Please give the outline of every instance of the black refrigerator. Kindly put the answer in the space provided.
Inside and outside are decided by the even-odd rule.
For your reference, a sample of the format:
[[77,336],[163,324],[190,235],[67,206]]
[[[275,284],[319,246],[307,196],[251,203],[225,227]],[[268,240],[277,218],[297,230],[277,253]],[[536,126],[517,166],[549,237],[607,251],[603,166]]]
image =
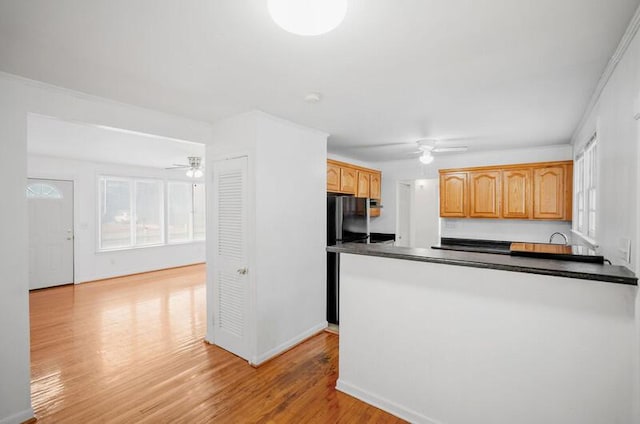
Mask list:
[[[369,199],[349,196],[342,196],[328,195],[327,200],[327,246],[348,242],[369,243],[369,220],[370,214]],[[340,261],[339,254],[327,252],[327,319],[329,323],[339,324],[339,287]]]

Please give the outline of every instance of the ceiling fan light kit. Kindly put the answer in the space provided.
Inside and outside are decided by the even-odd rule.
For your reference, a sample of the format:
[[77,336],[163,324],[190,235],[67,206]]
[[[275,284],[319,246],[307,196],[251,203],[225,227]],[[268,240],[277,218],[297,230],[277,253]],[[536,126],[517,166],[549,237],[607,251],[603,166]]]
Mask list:
[[434,140],[425,139],[417,141],[418,149],[423,153],[419,158],[420,162],[424,164],[429,164],[433,162],[434,158],[433,153],[456,153],[465,152],[468,150],[468,146],[439,146],[439,140]]
[[295,34],[305,36],[314,36],[326,33],[336,28],[341,23],[345,16],[347,11],[347,0],[267,0],[267,5],[270,16],[276,24],[286,31]]
[[172,167],[164,168],[170,170],[175,169],[181,169],[188,168],[185,175],[190,178],[201,178],[204,174],[202,168],[202,161],[201,157],[189,156],[188,159],[188,165],[183,165],[177,164]]
[[420,162],[423,164],[427,165],[433,162],[434,161],[434,157],[433,156],[429,151],[425,151],[419,158]]
[[190,169],[186,171],[186,176],[190,178],[201,178],[203,175],[203,171],[199,169]]

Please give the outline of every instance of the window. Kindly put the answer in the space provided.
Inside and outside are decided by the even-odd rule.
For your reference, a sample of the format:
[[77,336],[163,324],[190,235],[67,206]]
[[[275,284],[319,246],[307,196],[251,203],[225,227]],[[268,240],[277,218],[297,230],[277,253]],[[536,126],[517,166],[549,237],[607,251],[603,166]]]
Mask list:
[[202,184],[193,184],[193,236],[194,240],[204,240],[206,236],[206,229],[205,224],[206,220],[206,216],[205,203],[206,205],[205,186]]
[[191,236],[191,184],[179,182],[170,182],[168,185],[168,242],[180,242],[189,241]]
[[163,226],[164,222],[163,217],[164,204],[163,193],[163,186],[162,182],[156,181],[135,181],[135,192],[136,196],[135,209],[136,224],[135,231],[136,246],[160,244],[163,242]]
[[51,199],[62,199],[63,197],[62,193],[55,187],[51,185],[43,183],[32,183],[27,186],[26,191],[26,198]]
[[168,239],[169,243],[185,242],[205,239],[205,190],[203,184],[196,184],[185,182],[169,182],[168,187]]
[[137,180],[128,178],[108,177],[100,177],[99,250],[108,250],[162,244],[164,240],[163,182],[158,180]]
[[590,141],[578,155],[575,160],[574,179],[574,186],[576,209],[576,218],[574,222],[574,231],[594,244],[596,240],[597,220],[597,141],[595,133]]

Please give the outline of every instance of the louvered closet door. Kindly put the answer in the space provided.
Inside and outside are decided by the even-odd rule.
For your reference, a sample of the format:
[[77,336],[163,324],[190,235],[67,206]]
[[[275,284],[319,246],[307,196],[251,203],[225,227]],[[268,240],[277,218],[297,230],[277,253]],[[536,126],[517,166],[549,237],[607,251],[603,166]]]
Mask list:
[[249,360],[247,329],[249,287],[247,251],[247,157],[215,162],[213,166],[213,181],[215,244],[215,260],[212,271],[214,276],[214,336],[215,344],[245,359]]

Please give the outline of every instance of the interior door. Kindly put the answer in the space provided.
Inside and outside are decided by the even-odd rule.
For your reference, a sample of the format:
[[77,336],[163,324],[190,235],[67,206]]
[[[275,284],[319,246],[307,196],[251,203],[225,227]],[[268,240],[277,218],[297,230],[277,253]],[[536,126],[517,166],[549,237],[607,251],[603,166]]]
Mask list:
[[214,343],[219,346],[249,361],[248,335],[249,291],[247,240],[247,204],[248,200],[247,173],[247,157],[232,159],[213,163],[213,217],[215,250],[213,268],[214,306]]
[[28,202],[29,228],[29,275],[30,289],[37,289],[71,283],[74,281],[73,202],[73,181],[34,179],[29,179],[26,190]]

